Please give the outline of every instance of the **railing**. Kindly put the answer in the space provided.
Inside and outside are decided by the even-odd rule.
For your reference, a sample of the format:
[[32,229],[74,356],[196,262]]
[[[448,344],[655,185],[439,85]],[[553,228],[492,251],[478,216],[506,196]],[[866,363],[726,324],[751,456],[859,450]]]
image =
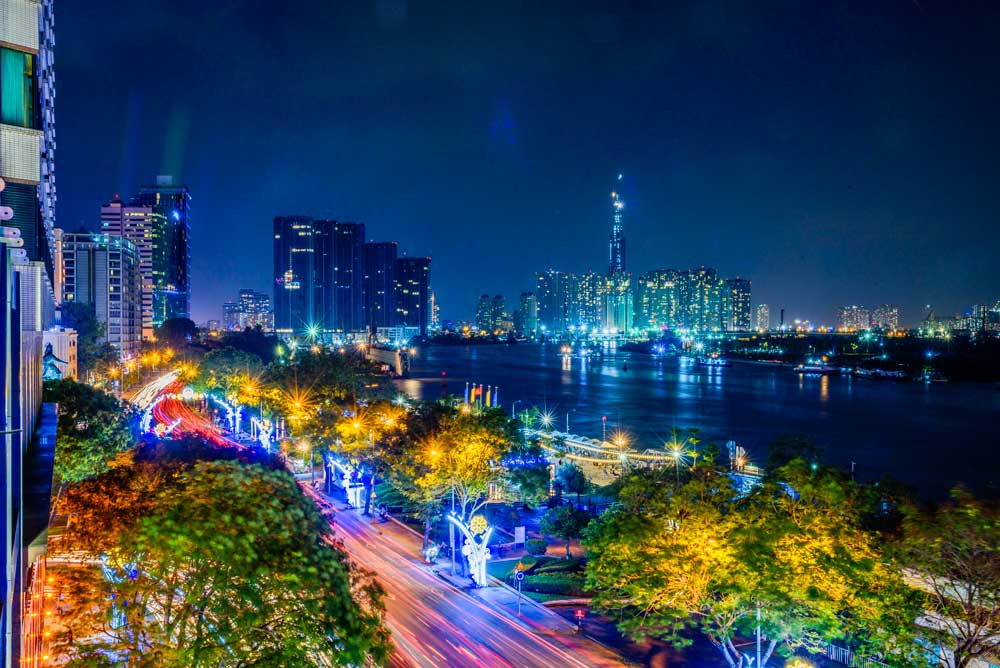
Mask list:
[[829,644],[826,656],[832,660],[850,667],[851,668],[888,668],[888,665],[873,658],[857,656],[852,650]]

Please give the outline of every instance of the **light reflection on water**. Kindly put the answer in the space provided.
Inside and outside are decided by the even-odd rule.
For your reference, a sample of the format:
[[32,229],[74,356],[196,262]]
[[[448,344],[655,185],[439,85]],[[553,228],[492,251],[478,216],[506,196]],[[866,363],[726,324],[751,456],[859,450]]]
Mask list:
[[[858,474],[872,476],[886,472],[939,493],[959,478],[979,486],[997,475],[992,449],[1000,443],[990,427],[1000,415],[1000,393],[988,385],[895,382],[832,376],[807,377],[785,368],[735,363],[730,367],[699,367],[689,358],[661,358],[611,351],[598,359],[561,358],[557,346],[516,345],[508,346],[431,347],[421,350],[413,361],[412,377],[398,382],[400,389],[412,397],[437,398],[444,392],[461,396],[466,381],[498,386],[506,409],[516,399],[545,406],[564,421],[564,414],[573,409],[573,432],[600,438],[602,414],[618,418],[641,448],[658,446],[671,426],[698,427],[706,441],[737,440],[760,462],[766,453],[766,443],[782,433],[803,433],[822,445],[834,463],[858,462]],[[942,458],[937,455],[941,442],[963,443],[963,458]],[[442,384],[441,371],[448,373]]]

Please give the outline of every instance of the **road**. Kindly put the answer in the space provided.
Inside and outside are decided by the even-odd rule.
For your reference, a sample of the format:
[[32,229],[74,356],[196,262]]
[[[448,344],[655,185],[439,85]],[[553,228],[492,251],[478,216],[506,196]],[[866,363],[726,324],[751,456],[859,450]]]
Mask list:
[[[325,512],[347,551],[358,565],[375,573],[386,594],[386,621],[396,647],[389,664],[396,668],[618,668],[625,665],[611,652],[585,638],[511,619],[442,579],[429,570],[418,557],[420,539],[395,523],[377,524],[353,511],[330,513],[331,503],[306,487],[306,491]],[[154,407],[154,416],[159,422],[169,424],[179,420],[176,432],[196,434],[224,447],[242,447],[219,430],[205,415],[180,400],[164,398]],[[169,384],[162,392],[170,393]]]
[[583,637],[528,626],[528,622],[515,621],[432,573],[416,555],[420,548],[420,539],[394,523],[374,523],[351,509],[337,513],[332,521],[347,551],[358,564],[376,573],[386,593],[386,620],[397,648],[390,665],[400,668],[612,668],[626,665],[610,651]]

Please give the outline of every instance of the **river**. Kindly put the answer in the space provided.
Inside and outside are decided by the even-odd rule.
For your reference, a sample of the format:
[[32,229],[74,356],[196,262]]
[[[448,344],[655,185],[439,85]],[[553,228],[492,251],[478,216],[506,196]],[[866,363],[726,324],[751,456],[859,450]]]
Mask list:
[[609,436],[618,427],[639,447],[662,447],[672,427],[699,428],[701,439],[721,445],[732,439],[748,450],[752,461],[763,463],[767,444],[780,434],[804,434],[824,449],[826,462],[849,469],[853,461],[858,479],[872,479],[887,474],[917,488],[922,496],[939,499],[959,480],[979,491],[998,484],[997,447],[999,443],[1000,393],[993,384],[897,382],[836,376],[802,376],[787,368],[741,363],[726,367],[697,367],[689,358],[663,357],[613,351],[596,360],[561,357],[557,345],[522,345],[432,346],[419,349],[413,357],[410,378],[398,381],[400,388],[413,398],[433,399],[445,394],[463,395],[466,382],[500,386],[500,402],[508,411],[516,400],[545,409],[555,416],[556,428],[565,429],[567,412],[572,433],[601,438],[604,416]]

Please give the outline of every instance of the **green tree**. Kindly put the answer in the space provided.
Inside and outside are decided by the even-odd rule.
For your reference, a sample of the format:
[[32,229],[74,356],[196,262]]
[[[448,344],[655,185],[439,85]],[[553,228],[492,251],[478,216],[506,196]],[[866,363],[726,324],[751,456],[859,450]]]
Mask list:
[[774,651],[787,654],[797,649],[823,650],[827,641],[870,643],[890,652],[902,651],[916,610],[899,575],[886,564],[873,537],[860,529],[856,508],[856,490],[835,471],[812,472],[807,463],[797,460],[780,472],[784,484],[769,483],[738,499],[726,478],[706,469],[699,470],[680,489],[658,484],[657,476],[634,475],[622,485],[618,505],[590,524],[585,535],[588,589],[598,592],[594,604],[622,615],[621,630],[636,637],[654,636],[680,646],[690,643],[684,631],[696,631],[706,636],[732,668],[747,666],[746,657],[736,649],[735,639],[751,634],[758,623],[767,640],[760,666],[766,667]]
[[572,540],[576,540],[582,537],[584,531],[592,518],[588,512],[571,505],[560,505],[548,510],[542,518],[540,525],[540,530],[543,535],[552,535],[565,540],[566,559],[572,557],[570,549]]
[[54,467],[54,475],[63,484],[74,483],[97,475],[106,470],[110,461],[119,453],[131,447],[135,441],[134,422],[136,415],[132,407],[97,389],[70,379],[45,382],[44,391],[45,401],[58,403],[58,436]]
[[104,375],[108,369],[116,366],[119,361],[117,350],[107,342],[105,325],[97,320],[94,305],[67,301],[60,308],[60,321],[62,325],[77,331],[77,361],[81,378],[88,372]]
[[264,367],[260,357],[229,347],[212,351],[205,355],[199,365],[196,383],[202,391],[219,391],[228,402],[244,403],[243,399],[248,395],[255,394],[250,388],[256,389],[257,379],[263,372]]
[[590,483],[582,469],[577,465],[573,463],[568,463],[559,467],[556,473],[555,483],[557,491],[575,494],[577,498],[577,505],[581,504],[581,495],[589,491],[590,487]]
[[198,336],[198,329],[194,322],[188,318],[180,317],[166,319],[161,325],[156,328],[154,333],[157,340],[164,343],[177,347],[182,347]]
[[973,660],[992,654],[1000,645],[1000,511],[996,506],[976,499],[964,488],[952,490],[951,500],[933,512],[923,512],[912,506],[905,507],[902,537],[897,546],[897,559],[906,570],[910,583],[923,593],[923,606],[938,623],[937,631],[926,631],[939,643],[939,665],[951,668],[966,668]]
[[201,462],[159,491],[148,513],[117,536],[114,549],[105,554],[103,569],[78,568],[75,578],[56,573],[66,612],[59,620],[52,645],[75,667],[105,665],[108,656],[119,657],[116,664],[139,668],[272,666],[277,667],[360,666],[370,659],[380,664],[387,655],[389,640],[382,623],[381,591],[371,575],[352,566],[346,555],[336,548],[331,529],[288,473],[234,462]]

